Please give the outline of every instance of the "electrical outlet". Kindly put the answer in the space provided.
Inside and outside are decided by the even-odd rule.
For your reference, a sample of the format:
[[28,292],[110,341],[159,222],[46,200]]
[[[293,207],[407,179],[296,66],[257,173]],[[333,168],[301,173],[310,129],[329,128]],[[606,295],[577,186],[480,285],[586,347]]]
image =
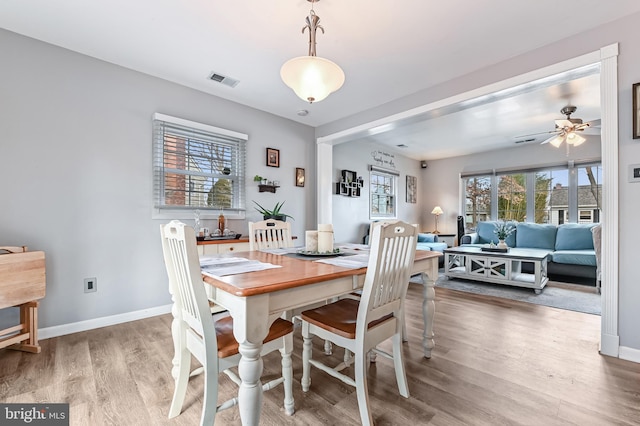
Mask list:
[[85,278],[84,281],[84,292],[87,293],[92,292],[96,292],[97,290],[97,278],[93,277],[94,278]]

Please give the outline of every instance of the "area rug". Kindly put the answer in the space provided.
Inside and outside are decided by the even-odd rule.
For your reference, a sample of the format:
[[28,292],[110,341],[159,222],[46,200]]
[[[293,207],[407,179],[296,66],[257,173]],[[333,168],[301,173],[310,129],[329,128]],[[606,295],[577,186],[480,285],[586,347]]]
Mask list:
[[[435,286],[449,289],[494,297],[503,298],[579,312],[596,315],[601,315],[601,297],[593,287],[550,281],[540,294],[536,294],[532,289],[457,279],[447,279],[441,272]],[[420,275],[412,277],[411,282],[422,283]]]

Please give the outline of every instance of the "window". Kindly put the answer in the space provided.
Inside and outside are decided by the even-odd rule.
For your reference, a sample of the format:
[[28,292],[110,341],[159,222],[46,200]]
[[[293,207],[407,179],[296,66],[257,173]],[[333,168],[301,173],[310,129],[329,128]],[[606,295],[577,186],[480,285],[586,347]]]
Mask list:
[[491,214],[491,177],[473,177],[466,180],[465,185],[466,194],[465,203],[465,216],[466,225],[473,228],[476,227],[477,222],[488,220]]
[[519,221],[520,222],[525,221],[527,209],[527,191],[526,178],[525,174],[520,173],[499,176],[498,185],[498,219]]
[[600,218],[602,201],[602,169],[600,165],[592,165],[594,166],[579,167],[577,170],[577,207],[579,211],[578,218],[578,223],[596,223],[600,222]]
[[172,217],[191,218],[193,210],[201,210],[206,217],[206,210],[214,212],[224,211],[227,216],[243,217],[245,206],[245,177],[246,135],[203,124],[155,113],[153,130],[154,136],[154,205],[157,211],[167,213]]
[[394,172],[376,168],[372,166],[370,168],[370,219],[389,218],[396,218],[396,187],[398,174]]
[[523,171],[502,172],[496,175],[492,172],[462,175],[464,190],[464,207],[467,228],[474,229],[478,221],[489,220],[493,218],[540,223],[548,223],[557,225],[570,222],[577,223],[600,223],[602,191],[601,177],[602,171],[601,164],[585,163],[578,166],[571,165],[557,166],[547,169],[534,169]]
[[569,206],[568,186],[569,178],[569,172],[567,168],[563,170],[553,170],[534,172],[535,186],[535,219],[535,223],[552,224],[558,225],[566,222],[565,214]]

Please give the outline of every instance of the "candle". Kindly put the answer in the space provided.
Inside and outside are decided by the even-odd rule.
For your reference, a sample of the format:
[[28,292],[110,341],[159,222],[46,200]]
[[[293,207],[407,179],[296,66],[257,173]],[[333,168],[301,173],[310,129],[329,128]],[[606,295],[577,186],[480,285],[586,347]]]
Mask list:
[[332,224],[318,224],[318,231],[323,232],[333,232]]
[[318,231],[318,252],[322,253],[329,252],[333,252],[333,232]]
[[305,234],[305,247],[306,251],[313,252],[319,251],[318,250],[318,231],[314,230],[310,230],[312,231],[306,231]]

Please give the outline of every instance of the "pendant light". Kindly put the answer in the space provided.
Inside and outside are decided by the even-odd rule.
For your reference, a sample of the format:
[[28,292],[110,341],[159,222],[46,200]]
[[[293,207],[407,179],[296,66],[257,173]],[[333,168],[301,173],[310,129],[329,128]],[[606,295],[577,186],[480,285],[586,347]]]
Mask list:
[[307,0],[312,3],[310,13],[306,20],[306,24],[301,31],[309,30],[309,51],[308,56],[297,57],[289,60],[282,67],[280,73],[282,79],[287,86],[294,90],[297,96],[310,103],[321,101],[341,87],[345,79],[345,75],[342,69],[335,63],[327,59],[316,56],[316,30],[320,29],[324,34],[324,29],[320,24],[320,19],[313,10],[313,4],[320,0]]

